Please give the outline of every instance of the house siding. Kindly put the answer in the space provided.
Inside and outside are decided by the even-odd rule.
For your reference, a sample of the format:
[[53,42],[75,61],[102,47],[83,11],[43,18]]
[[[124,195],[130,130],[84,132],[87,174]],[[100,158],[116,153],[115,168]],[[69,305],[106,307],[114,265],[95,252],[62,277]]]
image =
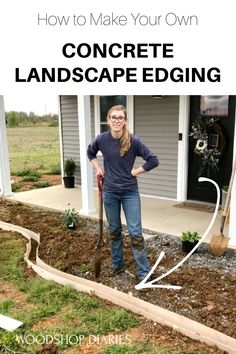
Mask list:
[[[177,172],[178,150],[178,134],[179,96],[164,96],[160,99],[155,99],[150,96],[134,96],[134,133],[142,139],[143,143],[147,145],[158,157],[160,162],[159,166],[151,171],[138,177],[139,181],[139,187],[141,194],[146,195],[176,199],[177,195]],[[137,160],[137,166],[143,165],[143,160],[139,157]]]
[[[68,158],[74,158],[76,162],[75,185],[80,187],[81,183],[80,162],[80,156],[79,133],[78,114],[77,97],[78,96],[74,95],[69,96],[60,96],[61,123],[62,144],[63,162]],[[91,122],[92,132],[94,129],[94,100],[92,95],[90,99],[91,107]]]

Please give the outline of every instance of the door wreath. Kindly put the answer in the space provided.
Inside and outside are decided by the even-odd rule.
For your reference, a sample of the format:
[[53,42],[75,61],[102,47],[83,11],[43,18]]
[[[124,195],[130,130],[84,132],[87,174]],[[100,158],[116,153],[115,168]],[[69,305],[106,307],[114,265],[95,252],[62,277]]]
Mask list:
[[226,144],[224,135],[220,124],[216,123],[220,118],[214,118],[204,117],[198,116],[196,120],[192,123],[192,131],[189,135],[195,140],[195,144],[194,153],[201,157],[201,167],[199,171],[199,176],[205,173],[208,177],[212,171],[214,173],[219,170],[218,164],[225,149]]

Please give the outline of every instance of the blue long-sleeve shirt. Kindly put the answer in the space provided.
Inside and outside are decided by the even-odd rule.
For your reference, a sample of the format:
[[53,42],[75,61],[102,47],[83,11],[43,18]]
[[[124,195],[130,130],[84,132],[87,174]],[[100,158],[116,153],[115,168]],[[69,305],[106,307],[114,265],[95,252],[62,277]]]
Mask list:
[[131,148],[124,156],[120,156],[120,139],[115,139],[112,135],[110,131],[98,135],[92,143],[88,147],[87,154],[90,161],[96,158],[99,150],[102,153],[104,162],[104,172],[105,172],[103,189],[106,191],[117,192],[134,191],[138,190],[137,178],[131,175],[131,171],[134,166],[135,159],[138,155],[146,161],[142,167],[147,172],[158,166],[159,162],[157,156],[149,150],[149,148],[135,135],[131,134]]

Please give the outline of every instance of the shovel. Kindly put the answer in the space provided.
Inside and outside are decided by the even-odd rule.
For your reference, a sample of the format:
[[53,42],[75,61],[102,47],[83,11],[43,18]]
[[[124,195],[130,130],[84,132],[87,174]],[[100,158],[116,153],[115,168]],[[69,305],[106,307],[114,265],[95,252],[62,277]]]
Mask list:
[[213,235],[211,240],[210,242],[210,246],[211,254],[214,256],[219,256],[223,255],[228,245],[229,239],[229,237],[224,235],[223,233],[226,217],[228,213],[230,202],[232,188],[235,174],[236,166],[236,160],[235,158],[234,164],[231,175],[228,191],[222,216],[220,228],[220,234],[217,235]]
[[103,240],[103,203],[102,192],[103,178],[100,174],[100,176],[97,176],[98,194],[99,214],[99,236],[98,240],[96,244],[95,253],[95,277],[96,279],[99,278],[101,270],[101,251]]

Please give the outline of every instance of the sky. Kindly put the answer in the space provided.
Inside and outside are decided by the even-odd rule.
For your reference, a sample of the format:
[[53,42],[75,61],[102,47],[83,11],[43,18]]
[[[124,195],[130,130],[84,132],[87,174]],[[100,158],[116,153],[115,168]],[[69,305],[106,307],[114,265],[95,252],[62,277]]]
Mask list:
[[11,96],[7,93],[4,97],[4,106],[6,112],[13,111],[22,111],[28,113],[33,112],[39,115],[50,114],[58,114],[58,96],[55,94],[50,95],[48,94],[43,95],[41,94],[37,96],[21,95],[20,94]]

